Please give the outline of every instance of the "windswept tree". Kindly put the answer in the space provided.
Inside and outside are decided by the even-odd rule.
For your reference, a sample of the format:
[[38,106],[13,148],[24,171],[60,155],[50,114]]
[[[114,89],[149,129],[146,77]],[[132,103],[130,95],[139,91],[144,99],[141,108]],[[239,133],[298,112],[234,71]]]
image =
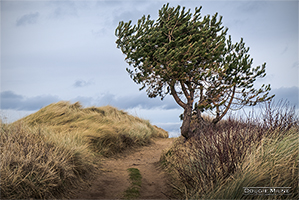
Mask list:
[[233,44],[230,36],[227,37],[227,28],[222,27],[222,17],[218,17],[217,13],[212,16],[209,15],[202,17],[200,13],[202,7],[196,8],[193,15],[190,10],[185,11],[185,7],[170,7],[166,3],[159,12],[159,16],[157,20],[151,20],[150,15],[140,18],[137,24],[133,25],[131,21],[125,23],[121,21],[116,29],[115,33],[118,38],[116,41],[117,46],[126,55],[125,59],[130,66],[127,70],[131,77],[137,84],[141,84],[140,90],[146,89],[147,95],[151,98],[159,96],[163,99],[168,94],[172,95],[175,101],[184,109],[183,118],[183,122],[181,128],[181,135],[188,139],[194,132],[190,125],[192,116],[195,112],[197,127],[197,131],[204,122],[201,116],[203,112],[212,112],[215,116],[213,123],[215,124],[221,120],[230,109],[239,109],[246,105],[254,106],[259,102],[267,101],[272,98],[268,96],[270,89],[270,85],[263,85],[258,89],[254,89],[254,83],[257,78],[261,78],[265,76],[265,62],[262,66],[252,67],[253,61],[248,53],[249,49],[245,45],[242,38],[238,43]]

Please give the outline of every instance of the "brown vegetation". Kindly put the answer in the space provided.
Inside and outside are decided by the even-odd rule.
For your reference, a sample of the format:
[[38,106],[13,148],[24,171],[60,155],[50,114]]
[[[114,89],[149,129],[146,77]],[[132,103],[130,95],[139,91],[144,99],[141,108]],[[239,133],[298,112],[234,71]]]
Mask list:
[[295,110],[284,104],[274,105],[270,103],[264,107],[264,111],[260,118],[250,118],[245,121],[229,119],[222,122],[217,126],[209,126],[204,129],[203,134],[195,136],[185,142],[183,139],[177,141],[170,150],[164,153],[161,158],[162,162],[172,177],[171,181],[174,191],[175,198],[197,199],[201,198],[208,199],[212,198],[219,199],[270,198],[269,196],[260,196],[244,195],[243,187],[291,187],[291,195],[283,196],[286,198],[293,198],[298,199],[298,158],[299,150],[298,131],[299,133],[298,120]]
[[78,133],[77,137],[89,144],[93,151],[97,152],[105,156],[109,156],[121,152],[126,149],[136,146],[148,145],[153,137],[158,137],[167,138],[168,134],[167,132],[150,124],[149,120],[145,120],[129,115],[125,112],[110,106],[100,107],[95,107],[83,108],[79,102],[72,104],[68,102],[58,102],[58,103],[50,105],[42,109],[37,112],[22,119],[22,121],[32,126],[46,126],[57,133],[70,134]]
[[84,145],[78,146],[65,146],[54,141],[51,136],[52,132],[37,128],[31,128],[21,123],[17,123],[12,126],[1,124],[0,141],[1,155],[0,156],[1,163],[0,167],[1,175],[1,198],[18,199],[22,199],[35,198],[39,199],[46,198],[54,198],[69,197],[69,187],[75,187],[89,179],[91,174],[95,173],[95,167],[92,157]]
[[83,108],[79,103],[71,104],[68,102],[60,102],[50,105],[12,124],[4,124],[1,122],[0,138],[1,160],[0,168],[1,172],[1,198],[23,199],[34,198],[42,199],[45,198],[65,198],[72,197],[70,191],[77,187],[83,187],[97,171],[96,169],[100,155],[107,156],[113,155],[121,152],[126,149],[145,145],[150,143],[152,137],[168,137],[168,133],[162,129],[153,126],[146,120],[131,116],[124,112],[110,106],[98,108],[98,107]]

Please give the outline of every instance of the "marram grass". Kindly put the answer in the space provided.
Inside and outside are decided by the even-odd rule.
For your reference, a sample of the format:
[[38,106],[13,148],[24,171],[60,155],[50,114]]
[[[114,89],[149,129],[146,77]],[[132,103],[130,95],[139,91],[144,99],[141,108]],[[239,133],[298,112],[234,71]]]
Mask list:
[[72,104],[62,101],[43,108],[37,112],[22,119],[22,121],[32,126],[44,126],[54,131],[59,135],[64,134],[72,134],[76,133],[77,140],[87,142],[92,149],[92,150],[105,156],[109,156],[121,152],[127,148],[149,144],[152,138],[158,137],[167,138],[169,133],[161,129],[150,124],[149,120],[144,120],[130,115],[125,112],[110,106],[100,107],[95,107],[83,108],[79,102]]
[[168,137],[168,133],[162,129],[151,125],[148,121],[129,115],[125,112],[109,106],[84,108],[79,103],[71,104],[68,102],[59,102],[43,108],[37,112],[26,117],[12,124],[4,124],[0,120],[0,147],[1,153],[0,158],[1,186],[0,184],[1,199],[49,199],[72,198],[72,193],[75,188],[86,186],[96,172],[96,168],[99,161],[98,157],[100,153],[105,156],[109,156],[120,152],[128,148],[148,144],[153,137]]
[[44,129],[38,128],[31,128],[21,123],[16,123],[12,125],[1,124],[0,137],[0,145],[1,153],[0,158],[1,186],[1,199],[26,199],[33,198],[37,199],[54,198],[67,198],[71,197],[70,191],[87,181],[95,172],[95,165],[93,157],[89,152],[86,145],[69,144],[68,137],[66,136],[59,138],[52,137],[54,133]]
[[[250,143],[246,142],[246,137],[250,135],[249,129],[244,136],[241,131],[234,131],[232,137],[228,137],[231,141],[226,140],[222,140],[221,137],[216,137],[217,131],[212,137],[204,136],[197,139],[194,138],[185,142],[178,141],[174,143],[173,147],[162,155],[161,159],[163,164],[169,172],[173,189],[174,198],[193,199],[299,199],[298,190],[298,178],[299,142],[298,137],[299,127],[295,125],[288,130],[284,131],[279,129],[273,130],[260,138],[248,137],[254,140]],[[245,195],[243,187],[290,187],[289,195]],[[247,146],[238,160],[237,157],[240,148],[245,145]],[[258,135],[257,129],[253,128],[252,135]],[[235,164],[233,170],[227,173],[232,164]],[[226,137],[228,132],[225,128],[220,130],[226,130]],[[206,142],[206,137],[211,139]],[[212,138],[216,138],[215,142]],[[230,145],[232,141],[234,145]],[[223,152],[226,152],[224,157]],[[226,149],[230,151],[223,151]],[[230,162],[234,160],[237,162]]]
[[222,198],[226,199],[234,197],[234,199],[248,199],[252,198],[257,199],[272,199],[276,196],[266,196],[260,195],[256,196],[248,195],[244,195],[243,187],[291,187],[290,191],[290,195],[277,197],[275,198],[295,199],[299,199],[298,190],[298,167],[299,151],[298,128],[291,128],[283,138],[277,136],[263,138],[247,156],[242,163],[241,169],[237,172],[220,187],[211,192],[206,198]]

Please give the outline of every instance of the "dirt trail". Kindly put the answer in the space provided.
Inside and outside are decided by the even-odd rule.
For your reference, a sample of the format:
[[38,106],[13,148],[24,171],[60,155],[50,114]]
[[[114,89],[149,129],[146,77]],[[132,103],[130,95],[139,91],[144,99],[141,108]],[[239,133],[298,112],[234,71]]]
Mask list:
[[121,155],[116,158],[107,158],[102,160],[100,175],[91,183],[91,187],[87,191],[82,191],[77,195],[77,199],[118,199],[122,198],[123,193],[130,185],[127,168],[138,168],[142,176],[142,182],[139,199],[168,199],[169,187],[166,182],[165,176],[158,163],[163,149],[169,148],[173,141],[173,139],[166,138],[168,139],[156,139],[151,145],[140,148],[133,152],[128,152]]

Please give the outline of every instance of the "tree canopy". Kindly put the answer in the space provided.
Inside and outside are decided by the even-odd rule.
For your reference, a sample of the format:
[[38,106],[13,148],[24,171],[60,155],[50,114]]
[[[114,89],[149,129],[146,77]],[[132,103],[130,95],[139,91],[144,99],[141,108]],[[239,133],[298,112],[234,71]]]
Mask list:
[[117,46],[126,55],[125,59],[130,66],[127,70],[131,77],[137,84],[141,84],[140,90],[146,89],[147,95],[151,98],[159,96],[163,99],[168,94],[172,95],[175,100],[184,110],[183,123],[181,129],[181,134],[188,139],[191,133],[190,126],[192,111],[196,112],[198,121],[202,121],[201,113],[208,111],[215,115],[213,122],[215,124],[223,118],[229,109],[239,109],[246,105],[252,106],[260,102],[266,101],[272,98],[268,96],[270,89],[270,85],[262,85],[258,90],[254,86],[255,79],[265,77],[265,73],[266,62],[260,66],[253,67],[253,60],[248,53],[249,49],[241,38],[240,42],[233,43],[230,34],[227,38],[227,31],[229,30],[222,25],[222,17],[217,14],[211,16],[209,15],[202,17],[200,12],[202,7],[196,8],[194,13],[179,6],[175,8],[165,4],[159,11],[159,16],[157,20],[151,20],[150,15],[144,16],[138,20],[137,24],[132,25],[132,21],[126,22],[121,21],[116,29],[115,33],[118,39],[116,41]]

